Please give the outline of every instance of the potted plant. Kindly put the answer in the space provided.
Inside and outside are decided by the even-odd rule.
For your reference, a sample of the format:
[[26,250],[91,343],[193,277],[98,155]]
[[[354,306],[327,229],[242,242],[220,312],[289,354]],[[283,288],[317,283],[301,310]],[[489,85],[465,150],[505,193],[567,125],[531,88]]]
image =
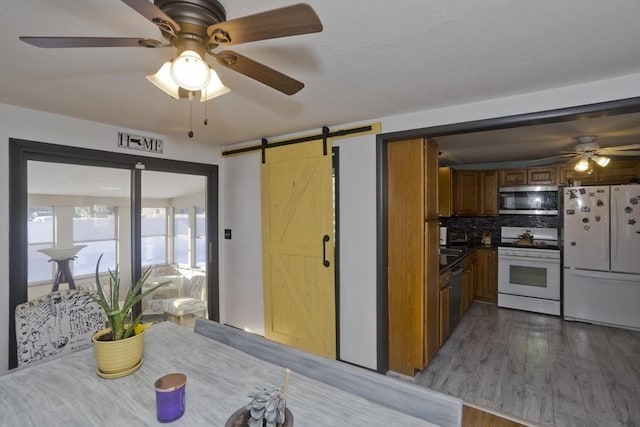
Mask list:
[[141,324],[142,313],[133,319],[132,311],[134,306],[153,291],[171,282],[162,282],[141,293],[142,287],[151,273],[151,268],[147,268],[141,278],[128,290],[124,300],[120,301],[120,279],[117,265],[115,271],[109,270],[109,287],[106,291],[100,280],[99,267],[102,255],[98,259],[96,267],[96,293],[86,292],[84,293],[98,304],[104,312],[108,321],[108,327],[95,333],[92,338],[95,350],[98,375],[105,378],[118,378],[129,374],[138,369],[142,362],[144,331],[145,326]]
[[250,403],[236,411],[226,422],[225,427],[293,427],[293,415],[286,406],[286,399],[290,370],[286,368],[285,373],[285,383],[283,389],[273,388],[269,389],[263,388],[248,394],[251,399]]

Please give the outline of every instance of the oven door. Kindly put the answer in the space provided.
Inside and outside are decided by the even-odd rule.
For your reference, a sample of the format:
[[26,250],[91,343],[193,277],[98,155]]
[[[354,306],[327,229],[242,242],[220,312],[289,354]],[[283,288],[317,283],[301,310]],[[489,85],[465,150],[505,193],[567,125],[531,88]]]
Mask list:
[[499,293],[552,300],[560,300],[560,258],[537,258],[528,256],[506,255],[499,252],[498,263],[498,287]]

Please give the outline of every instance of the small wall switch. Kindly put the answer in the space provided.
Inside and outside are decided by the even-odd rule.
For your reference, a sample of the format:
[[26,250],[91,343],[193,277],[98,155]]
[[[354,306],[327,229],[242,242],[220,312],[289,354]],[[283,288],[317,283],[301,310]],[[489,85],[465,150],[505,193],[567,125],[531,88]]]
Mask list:
[[224,229],[224,238],[227,239],[231,239],[232,237],[232,230],[230,229]]

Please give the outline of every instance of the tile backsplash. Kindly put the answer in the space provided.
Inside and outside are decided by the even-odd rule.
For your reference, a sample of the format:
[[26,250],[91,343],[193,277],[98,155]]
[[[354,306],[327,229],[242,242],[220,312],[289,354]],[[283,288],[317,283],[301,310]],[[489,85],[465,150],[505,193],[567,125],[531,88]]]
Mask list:
[[492,239],[492,244],[498,244],[500,240],[500,231],[502,226],[517,227],[529,227],[534,228],[538,227],[555,228],[560,228],[560,216],[532,215],[501,215],[490,217],[441,217],[440,220],[441,225],[453,229],[464,230],[468,232],[477,232],[490,231]]

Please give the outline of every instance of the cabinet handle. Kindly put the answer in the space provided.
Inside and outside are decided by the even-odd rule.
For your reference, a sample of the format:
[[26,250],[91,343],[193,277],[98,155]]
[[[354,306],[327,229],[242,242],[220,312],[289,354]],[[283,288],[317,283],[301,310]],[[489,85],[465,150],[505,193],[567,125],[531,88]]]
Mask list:
[[323,264],[325,267],[329,267],[330,266],[330,262],[327,260],[326,255],[326,243],[329,242],[330,238],[329,235],[324,235],[322,241],[323,239]]

